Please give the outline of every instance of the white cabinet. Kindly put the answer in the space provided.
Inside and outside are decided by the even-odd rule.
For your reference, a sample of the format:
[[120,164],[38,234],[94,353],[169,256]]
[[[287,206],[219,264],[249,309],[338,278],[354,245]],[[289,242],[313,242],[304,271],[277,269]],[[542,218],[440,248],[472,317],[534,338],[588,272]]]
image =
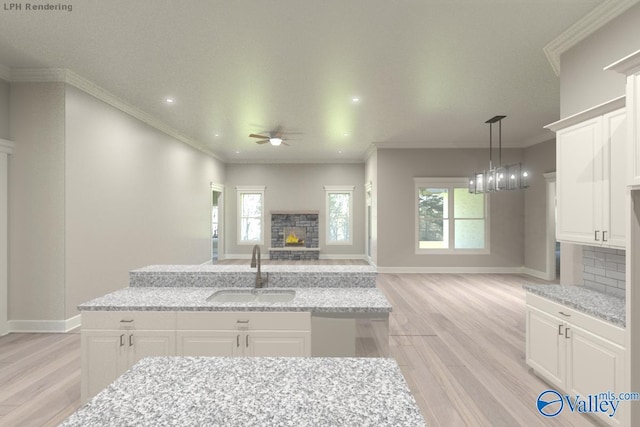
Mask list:
[[82,360],[81,398],[84,402],[108,385],[137,361],[146,356],[165,356],[175,355],[175,313],[155,312],[82,312],[81,348]]
[[[626,391],[628,386],[625,376],[625,366],[624,329],[592,317],[535,295],[527,293],[526,320],[526,362],[536,373],[563,392],[573,397],[578,396],[597,395],[601,393]],[[629,402],[621,402],[613,419],[605,414],[597,414],[605,423],[613,425],[625,425]]]
[[177,317],[177,354],[183,356],[311,356],[311,340],[310,313],[286,312],[178,312]]
[[628,154],[626,162],[626,184],[635,187],[640,187],[640,50],[628,56],[605,68],[605,70],[613,70],[626,75],[626,104],[628,117],[627,132],[627,150]]
[[546,126],[556,132],[557,168],[557,221],[556,237],[559,241],[597,246],[624,248],[626,243],[625,218],[625,209],[626,119],[623,97]]

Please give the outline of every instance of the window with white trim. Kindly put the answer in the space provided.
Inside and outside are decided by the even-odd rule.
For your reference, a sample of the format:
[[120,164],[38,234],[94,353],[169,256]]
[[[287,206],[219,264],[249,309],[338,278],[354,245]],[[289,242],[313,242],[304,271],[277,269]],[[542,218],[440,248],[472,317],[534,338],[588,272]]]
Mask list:
[[265,186],[249,186],[251,187],[236,186],[237,195],[238,229],[238,244],[263,244],[264,240],[264,200]]
[[467,178],[414,178],[415,186],[415,226],[416,254],[453,253],[489,253],[489,239],[488,200],[484,194],[469,194]]
[[325,186],[326,204],[326,244],[331,245],[349,245],[353,244],[353,196],[354,186]]

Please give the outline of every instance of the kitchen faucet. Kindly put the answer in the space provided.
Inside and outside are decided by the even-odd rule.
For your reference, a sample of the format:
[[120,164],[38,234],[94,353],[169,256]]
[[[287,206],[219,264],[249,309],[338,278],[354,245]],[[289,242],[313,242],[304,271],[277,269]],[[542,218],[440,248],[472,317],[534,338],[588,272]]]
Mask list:
[[255,283],[255,288],[261,288],[267,283],[267,278],[263,279],[261,276],[261,258],[260,249],[259,245],[255,245],[253,248],[251,261],[250,268],[257,268]]

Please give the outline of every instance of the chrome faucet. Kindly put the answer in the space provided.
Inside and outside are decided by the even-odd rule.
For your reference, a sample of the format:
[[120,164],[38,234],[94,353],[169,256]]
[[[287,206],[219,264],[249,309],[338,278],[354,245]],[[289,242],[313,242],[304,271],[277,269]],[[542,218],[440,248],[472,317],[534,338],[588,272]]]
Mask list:
[[264,280],[261,276],[261,258],[260,249],[259,245],[255,245],[253,248],[251,261],[250,268],[257,268],[255,283],[255,288],[263,288],[267,281],[266,277]]

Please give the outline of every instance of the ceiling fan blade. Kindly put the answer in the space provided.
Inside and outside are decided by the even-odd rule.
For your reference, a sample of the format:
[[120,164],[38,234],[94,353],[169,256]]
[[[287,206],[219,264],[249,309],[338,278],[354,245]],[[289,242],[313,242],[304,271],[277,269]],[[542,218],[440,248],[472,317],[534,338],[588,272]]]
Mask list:
[[269,142],[269,139],[263,139],[265,140],[255,141],[257,144],[264,144]]
[[260,135],[258,134],[253,134],[253,133],[249,135],[249,137],[254,138],[267,139],[268,141],[269,137],[269,136]]

